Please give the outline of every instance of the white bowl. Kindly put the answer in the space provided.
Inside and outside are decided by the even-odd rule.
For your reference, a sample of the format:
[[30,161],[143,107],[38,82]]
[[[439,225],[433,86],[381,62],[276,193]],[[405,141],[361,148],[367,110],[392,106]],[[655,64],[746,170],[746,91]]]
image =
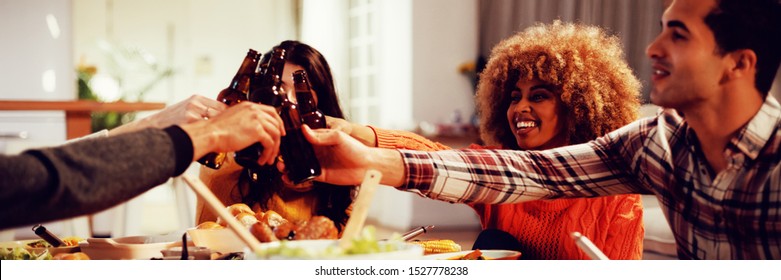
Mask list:
[[92,259],[97,260],[117,260],[163,258],[161,251],[168,248],[181,247],[181,241],[161,242],[156,242],[155,237],[149,236],[132,236],[113,239],[111,238],[88,238],[86,242],[80,242],[81,250]]
[[243,252],[246,246],[242,240],[229,228],[225,228],[221,229],[193,229],[187,230],[187,232],[193,242],[194,245],[208,248],[215,252],[224,253],[239,252]]
[[[421,259],[423,255],[423,249],[421,246],[400,241],[378,241],[380,246],[388,245],[392,247],[391,251],[367,254],[341,255],[330,255],[326,253],[329,249],[332,250],[338,248],[338,240],[300,240],[296,241],[281,241],[265,243],[261,246],[262,250],[260,254],[256,254],[252,252],[247,248],[244,255],[246,260],[259,259],[286,260],[300,259],[321,260],[325,259],[346,260],[408,260]],[[302,249],[306,250],[306,254],[293,256],[278,254],[266,254],[265,251],[278,249],[281,245],[292,249]]]

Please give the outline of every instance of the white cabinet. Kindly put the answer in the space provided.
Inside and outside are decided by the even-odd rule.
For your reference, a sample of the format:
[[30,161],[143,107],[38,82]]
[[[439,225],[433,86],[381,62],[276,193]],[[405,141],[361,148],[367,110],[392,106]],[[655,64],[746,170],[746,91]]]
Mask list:
[[0,154],[16,154],[26,149],[46,146],[59,145],[65,141],[65,125],[63,112],[35,111],[0,111]]

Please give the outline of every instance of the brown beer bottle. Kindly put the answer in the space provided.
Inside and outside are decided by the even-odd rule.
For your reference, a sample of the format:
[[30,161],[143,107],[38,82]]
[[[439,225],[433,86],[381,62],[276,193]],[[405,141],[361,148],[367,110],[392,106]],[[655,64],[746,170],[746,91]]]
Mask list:
[[326,122],[325,115],[317,108],[317,104],[314,98],[314,94],[309,83],[306,72],[303,70],[298,70],[293,73],[294,86],[298,105],[298,109],[301,116],[301,120],[303,124],[307,124],[311,129],[326,128]]
[[[217,96],[217,100],[225,104],[229,107],[248,100],[247,95],[249,92],[251,79],[253,77],[258,64],[258,52],[250,48],[236,74],[233,78],[229,86],[222,90]],[[214,169],[219,169],[224,162],[226,157],[226,153],[219,153],[211,152],[200,158],[198,162],[205,166]]]
[[[266,183],[262,185],[271,185],[271,179],[270,171],[266,169],[272,168],[276,171],[275,167],[271,166],[266,166],[260,167],[252,167],[246,168],[249,177],[252,182],[257,183],[261,180],[266,180]],[[255,75],[259,77],[259,76],[263,75],[268,68],[269,62],[272,55],[273,50],[269,50],[269,51],[262,55],[260,59],[256,70],[255,71]],[[258,77],[258,86],[260,82]]]
[[[285,56],[286,50],[281,48],[274,48],[268,63],[267,69],[260,68],[253,77],[251,83],[252,87],[248,95],[248,101],[276,107],[279,112],[286,95],[282,86],[282,78],[285,61]],[[260,143],[256,143],[235,153],[235,159],[238,164],[244,167],[257,169],[261,167],[256,163],[263,151],[263,147]]]
[[301,129],[301,118],[296,104],[285,99],[280,111],[280,116],[285,126],[286,134],[282,139],[280,150],[289,178],[295,184],[299,184],[312,179],[321,174],[321,169],[313,148],[310,143],[306,140]]
[[255,71],[255,75],[264,75],[266,70],[268,69],[269,62],[272,55],[273,50],[269,51],[262,55],[262,56],[259,60],[259,62]]

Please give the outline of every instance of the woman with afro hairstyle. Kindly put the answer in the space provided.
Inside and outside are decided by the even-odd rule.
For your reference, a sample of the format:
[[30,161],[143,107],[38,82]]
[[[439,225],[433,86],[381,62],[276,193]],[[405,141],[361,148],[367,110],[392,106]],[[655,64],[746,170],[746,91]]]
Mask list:
[[[636,119],[638,112],[640,83],[626,63],[618,38],[610,36],[597,27],[555,21],[551,24],[538,24],[504,40],[494,47],[485,69],[481,72],[476,97],[477,108],[480,115],[481,139],[491,148],[523,150],[540,150],[587,142],[625,125]],[[589,259],[572,241],[570,234],[577,231],[587,237],[611,259],[642,259],[643,224],[640,195],[617,195],[605,197],[546,200],[496,205],[470,204],[478,213],[484,230],[475,243],[475,247],[483,249],[509,248],[521,250],[523,259]],[[354,125],[334,120],[333,125],[370,146],[401,149],[440,150],[449,148],[412,133],[379,129],[375,127]],[[509,242],[498,241],[510,235]],[[470,148],[483,148],[473,144]]]

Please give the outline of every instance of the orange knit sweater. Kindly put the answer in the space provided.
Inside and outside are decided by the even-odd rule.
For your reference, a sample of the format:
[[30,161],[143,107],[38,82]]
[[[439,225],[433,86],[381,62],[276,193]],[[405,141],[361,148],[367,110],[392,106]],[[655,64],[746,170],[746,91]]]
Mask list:
[[[644,232],[642,218],[642,208],[640,195],[618,195],[593,198],[580,198],[532,201],[523,203],[494,205],[480,204],[471,205],[479,215],[484,229],[493,228],[503,230],[518,238],[523,248],[522,259],[588,259],[587,255],[578,248],[570,236],[570,232],[577,231],[587,237],[611,259],[641,259]],[[375,132],[378,147],[432,151],[450,149],[446,146],[429,140],[416,134],[402,131],[385,130],[372,127]],[[483,148],[473,144],[470,148]]]

